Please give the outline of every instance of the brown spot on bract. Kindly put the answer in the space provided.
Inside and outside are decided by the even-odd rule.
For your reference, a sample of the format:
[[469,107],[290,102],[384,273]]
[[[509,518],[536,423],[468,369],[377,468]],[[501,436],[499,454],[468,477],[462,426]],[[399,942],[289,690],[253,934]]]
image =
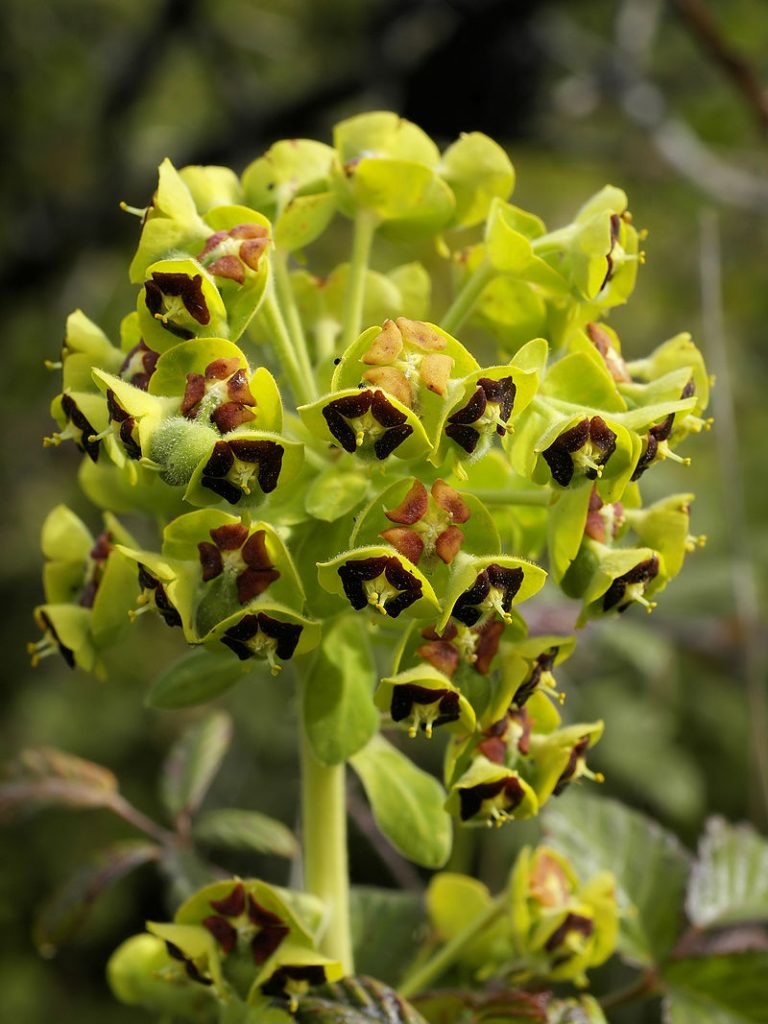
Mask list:
[[184,395],[180,408],[180,412],[185,416],[189,418],[194,418],[196,408],[205,396],[206,391],[205,386],[205,379],[201,374],[195,373],[188,373],[186,379],[186,383]]
[[213,529],[209,531],[211,537],[218,548],[223,551],[227,551],[238,550],[245,542],[248,535],[248,529],[243,523],[229,523]]
[[226,255],[220,257],[212,262],[207,269],[212,275],[232,280],[241,285],[245,282],[245,274],[241,260],[233,255]]
[[428,507],[428,497],[426,489],[420,481],[415,480],[405,497],[399,505],[393,509],[385,511],[385,516],[391,521],[403,525],[413,525],[427,513]]
[[240,426],[256,419],[255,412],[238,402],[226,402],[219,406],[212,412],[210,418],[221,434],[228,433]]
[[453,523],[463,524],[469,520],[471,514],[469,508],[460,493],[440,478],[433,483],[431,490],[432,497],[439,506],[448,513]]
[[435,550],[438,556],[446,565],[450,565],[461,548],[464,538],[463,532],[456,526],[451,525],[436,538],[435,545]]
[[251,269],[255,271],[259,269],[261,258],[269,244],[269,240],[265,238],[255,238],[243,241],[239,249],[239,255],[241,260]]
[[241,361],[236,357],[220,357],[207,365],[205,369],[205,378],[208,380],[225,380],[241,368]]
[[416,565],[424,551],[424,543],[419,535],[412,530],[404,527],[391,527],[379,534],[401,554]]
[[220,551],[216,545],[204,541],[198,543],[199,559],[203,570],[202,575],[203,581],[207,582],[219,576],[223,570],[223,563]]
[[392,362],[401,354],[403,347],[403,341],[399,330],[392,320],[386,320],[381,331],[374,339],[371,346],[362,358],[362,362],[368,365],[384,365]]
[[220,914],[230,917],[240,916],[245,909],[245,904],[246,896],[244,886],[238,881],[228,895],[218,900],[209,901],[211,907]]
[[421,378],[428,390],[441,396],[445,396],[454,364],[453,358],[444,354],[430,354],[423,357],[419,370]]
[[428,641],[418,647],[416,653],[450,678],[459,666],[459,654],[456,648],[447,640],[437,640]]
[[395,398],[407,407],[411,407],[413,399],[411,386],[404,374],[400,369],[390,366],[377,366],[364,372],[362,376],[365,381],[375,386],[380,387],[392,394]]
[[411,320],[404,317],[398,317],[396,323],[405,342],[416,346],[426,351],[436,352],[441,351],[446,347],[446,340],[430,325],[420,321]]

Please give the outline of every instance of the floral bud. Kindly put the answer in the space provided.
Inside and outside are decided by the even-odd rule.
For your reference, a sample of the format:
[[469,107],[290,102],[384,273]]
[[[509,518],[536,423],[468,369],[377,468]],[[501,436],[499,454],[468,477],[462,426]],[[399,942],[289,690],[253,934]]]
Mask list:
[[122,943],[112,955],[107,965],[107,977],[114,996],[122,1003],[132,1006],[139,1006],[157,1014],[169,1014],[192,1020],[204,1019],[209,1007],[215,1005],[212,999],[213,994],[208,986],[194,984],[179,959],[170,954],[164,941],[155,935],[141,934],[132,937]]

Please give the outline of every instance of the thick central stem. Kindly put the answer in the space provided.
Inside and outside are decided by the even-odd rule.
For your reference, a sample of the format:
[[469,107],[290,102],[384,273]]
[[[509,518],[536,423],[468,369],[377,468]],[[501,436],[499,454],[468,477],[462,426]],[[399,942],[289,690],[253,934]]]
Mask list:
[[306,891],[322,900],[328,909],[328,925],[321,944],[321,951],[326,955],[340,961],[346,973],[350,974],[354,971],[349,918],[349,882],[347,848],[345,764],[325,766],[315,758],[305,733],[302,728],[301,755],[302,783],[302,826],[304,865],[304,886]]

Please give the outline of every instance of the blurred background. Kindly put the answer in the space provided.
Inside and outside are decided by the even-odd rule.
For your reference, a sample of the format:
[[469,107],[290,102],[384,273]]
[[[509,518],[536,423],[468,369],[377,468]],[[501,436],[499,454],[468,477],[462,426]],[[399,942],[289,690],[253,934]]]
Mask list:
[[[303,135],[329,141],[333,122],[366,109],[395,109],[447,145],[460,131],[485,131],[507,147],[518,171],[514,203],[537,212],[552,228],[568,221],[582,201],[608,181],[628,190],[636,225],[648,227],[647,260],[631,303],[610,318],[632,358],[682,330],[691,330],[717,376],[714,432],[689,441],[690,469],[666,465],[649,474],[647,493],[694,490],[693,529],[709,538],[664,595],[651,621],[635,614],[599,629],[566,666],[571,715],[606,718],[609,728],[594,757],[610,793],[655,816],[693,846],[708,814],[766,825],[766,635],[761,609],[768,558],[766,451],[768,444],[768,286],[768,10],[748,0],[197,0],[3,0],[0,42],[2,159],[0,163],[0,285],[4,335],[2,480],[3,683],[0,752],[5,760],[24,746],[50,744],[107,765],[121,777],[126,795],[149,814],[161,815],[155,780],[169,743],[196,714],[151,712],[141,705],[147,683],[173,653],[162,624],[120,652],[110,682],[100,683],[52,658],[32,671],[24,644],[37,636],[30,610],[41,601],[39,531],[49,507],[64,500],[97,525],[75,486],[75,448],[42,449],[40,436],[52,430],[47,408],[58,384],[42,360],[57,358],[67,313],[79,306],[114,338],[121,318],[135,301],[126,276],[138,224],[117,207],[120,199],[142,208],[153,193],[158,162],[228,164],[238,172],[278,138]],[[96,845],[132,833],[105,813],[52,811],[0,831],[0,1004],[8,1021],[117,1024],[145,1018],[113,1003],[102,974],[109,952],[163,905],[163,880],[146,867],[101,900],[81,935],[48,963],[39,958],[32,939],[33,916],[48,895]],[[241,687],[221,703],[237,717],[236,739],[207,802],[263,809],[292,825],[297,790],[290,701],[269,679]],[[358,815],[352,858],[358,881],[392,885],[391,869],[371,853],[366,822]],[[224,866],[285,882],[285,869],[276,861],[232,858]],[[502,841],[485,865],[490,880],[502,879],[509,860]]]

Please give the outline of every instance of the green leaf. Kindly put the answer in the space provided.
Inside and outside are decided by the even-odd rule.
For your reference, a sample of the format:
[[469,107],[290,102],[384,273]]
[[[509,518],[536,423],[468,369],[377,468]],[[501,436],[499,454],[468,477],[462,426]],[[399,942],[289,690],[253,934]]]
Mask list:
[[463,135],[443,153],[440,172],[451,187],[456,200],[456,207],[451,226],[467,227],[479,223],[487,216],[492,200],[496,197],[506,201],[514,186],[515,178],[514,169],[507,155],[501,147],[486,135],[476,132]]
[[568,856],[583,881],[602,870],[612,871],[616,879],[619,906],[622,913],[618,949],[629,961],[644,965],[659,963],[674,945],[678,937],[683,916],[683,898],[691,859],[674,836],[643,815],[607,798],[587,795],[572,788],[544,812],[545,828],[550,835],[553,846]]
[[350,760],[363,784],[379,829],[398,851],[415,863],[434,869],[442,867],[447,861],[452,846],[452,831],[450,818],[444,809],[445,791],[435,778],[415,765],[403,754],[383,737],[377,735]]
[[391,988],[371,978],[356,976],[350,976],[303,997],[295,1014],[295,1020],[300,1024],[426,1024],[425,1020],[411,1005],[407,1003]]
[[219,768],[231,740],[232,724],[230,717],[225,712],[217,712],[199,721],[186,731],[174,745],[165,763],[161,778],[161,795],[168,810],[174,818],[185,813],[194,813],[198,808]]
[[194,822],[193,835],[198,842],[215,847],[248,852],[267,853],[289,858],[295,857],[299,849],[293,833],[281,822],[258,812],[238,809],[218,809],[202,813]]
[[715,817],[709,820],[698,850],[698,858],[691,873],[686,908],[692,923],[701,928],[729,925],[768,919],[768,841],[746,824],[735,826],[729,824],[721,818]]
[[664,980],[670,988],[665,1003],[665,1024],[765,1024],[768,1001],[768,952],[761,951],[726,955],[704,956],[673,961],[664,971]]
[[113,803],[118,791],[117,779],[107,768],[53,748],[33,748],[22,751],[15,760],[5,766],[6,781],[0,787],[0,820],[7,820],[20,813],[26,813],[53,804],[75,808],[109,807]]
[[355,963],[358,971],[364,974],[374,974],[385,983],[396,985],[406,969],[412,962],[422,940],[425,921],[424,899],[420,893],[369,887],[354,887],[351,892],[351,926]]
[[[511,989],[484,996],[467,990],[429,994],[414,1000],[416,1006],[432,1024],[548,1024],[549,1018],[547,1012],[550,1002],[551,993],[545,992],[529,993],[524,991]],[[586,1020],[576,1018],[573,1024],[587,1024]],[[565,1018],[560,1024],[570,1024],[570,1018]]]
[[346,614],[336,619],[326,630],[304,690],[303,705],[304,723],[312,750],[320,762],[326,765],[337,764],[347,760],[367,743],[377,730],[380,717],[373,702],[373,690],[376,680],[376,671],[367,635],[367,624],[365,620],[353,615]]
[[212,700],[231,689],[244,674],[243,666],[228,653],[205,651],[193,651],[181,657],[155,679],[145,698],[145,706],[166,710],[171,710],[199,705]]
[[84,923],[98,897],[108,888],[135,869],[159,857],[160,849],[157,845],[138,840],[127,840],[113,845],[98,852],[58,889],[42,909],[35,924],[34,939],[39,952],[45,956],[52,956],[62,944],[71,939]]
[[369,480],[365,473],[354,471],[341,471],[337,470],[320,474],[313,482],[306,493],[305,504],[306,511],[314,518],[327,522],[333,522],[354,509],[364,498],[367,492]]

